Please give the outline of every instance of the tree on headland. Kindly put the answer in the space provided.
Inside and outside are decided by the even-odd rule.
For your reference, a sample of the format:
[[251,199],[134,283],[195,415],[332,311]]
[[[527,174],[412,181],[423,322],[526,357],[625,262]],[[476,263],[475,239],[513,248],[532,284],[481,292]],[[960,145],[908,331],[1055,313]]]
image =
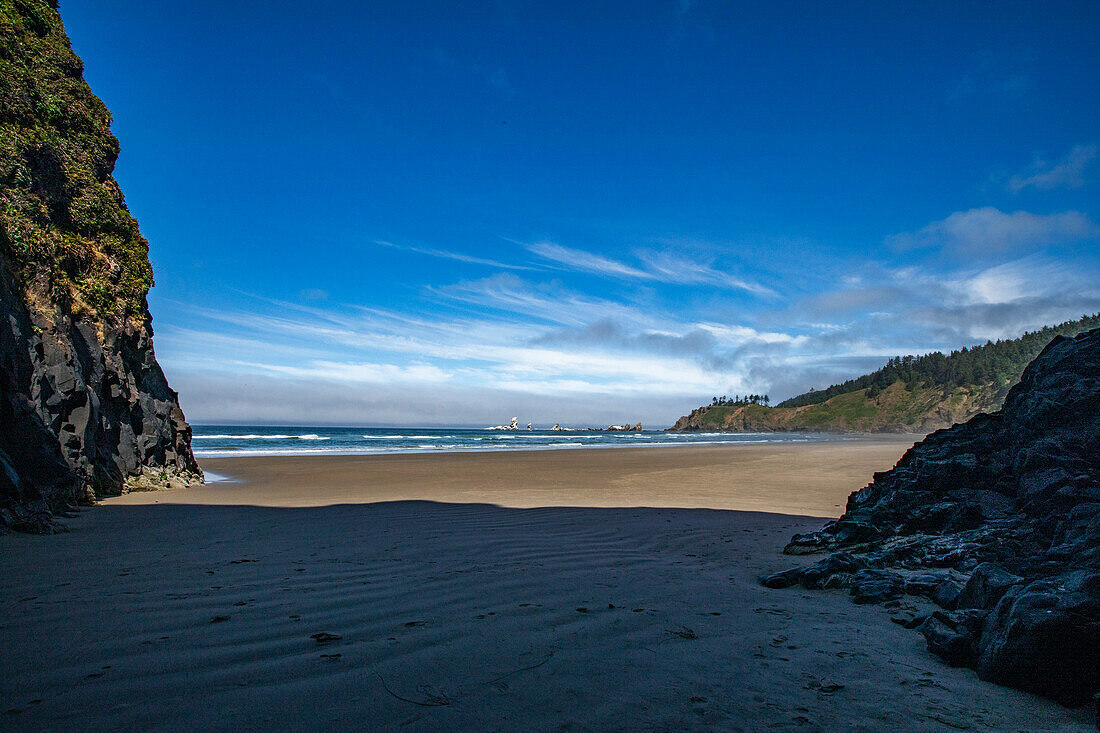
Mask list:
[[742,407],[750,405],[760,405],[769,406],[771,398],[767,395],[750,394],[748,395],[736,395],[731,398],[725,395],[721,397],[712,397],[710,407]]

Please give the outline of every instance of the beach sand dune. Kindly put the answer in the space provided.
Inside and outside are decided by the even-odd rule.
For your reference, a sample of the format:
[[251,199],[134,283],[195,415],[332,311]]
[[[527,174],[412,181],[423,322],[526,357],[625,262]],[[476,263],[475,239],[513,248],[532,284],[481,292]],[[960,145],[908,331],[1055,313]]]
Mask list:
[[[189,492],[128,495],[81,514],[68,534],[51,537],[9,536],[0,542],[3,728],[17,730],[135,729],[740,730],[1090,730],[1085,715],[1029,695],[978,681],[971,670],[947,668],[925,651],[920,637],[892,623],[883,609],[854,606],[842,593],[767,590],[757,576],[792,562],[778,553],[792,532],[819,526],[821,519],[774,508],[801,504],[809,494],[780,469],[831,482],[829,450],[849,450],[844,469],[867,474],[890,466],[906,446],[879,442],[821,449],[820,444],[784,448],[783,460],[737,453],[746,449],[665,449],[417,457],[411,465],[385,458],[266,459],[208,462],[211,469],[245,479]],[[672,507],[673,493],[646,494],[647,476],[662,487],[670,475],[685,485],[687,508]],[[817,497],[818,509],[841,500],[857,483]],[[486,485],[481,502],[454,496]],[[771,503],[753,494],[775,481]],[[730,508],[754,502],[770,508],[767,512]],[[560,481],[575,493],[550,492]]]

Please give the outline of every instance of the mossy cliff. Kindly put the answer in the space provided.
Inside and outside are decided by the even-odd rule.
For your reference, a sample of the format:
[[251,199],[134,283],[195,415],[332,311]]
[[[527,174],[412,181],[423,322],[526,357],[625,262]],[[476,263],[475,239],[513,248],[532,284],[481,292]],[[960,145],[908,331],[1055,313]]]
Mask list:
[[55,4],[37,0],[0,0],[0,526],[42,532],[53,526],[52,514],[106,494],[203,480],[190,448],[190,429],[154,355],[146,295],[153,281],[147,245],[112,175],[120,145],[110,130],[110,112],[82,78],[83,64],[71,48]]

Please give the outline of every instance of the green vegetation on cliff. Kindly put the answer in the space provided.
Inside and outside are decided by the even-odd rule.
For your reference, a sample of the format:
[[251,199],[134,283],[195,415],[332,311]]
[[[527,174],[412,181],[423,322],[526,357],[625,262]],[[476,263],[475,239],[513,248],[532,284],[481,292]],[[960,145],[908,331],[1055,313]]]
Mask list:
[[54,531],[53,513],[123,491],[164,486],[183,487],[203,479],[190,447],[191,429],[155,358],[146,295],[153,281],[147,243],[125,206],[120,188],[111,176],[120,147],[109,127],[111,114],[82,78],[83,65],[71,48],[55,5],[42,0],[0,0],[0,534],[9,529],[33,532]]
[[998,410],[1009,389],[1018,382],[1024,369],[1056,335],[1073,336],[1100,326],[1100,313],[1030,332],[1015,339],[992,342],[943,354],[936,352],[922,356],[895,357],[875,372],[820,390],[814,390],[779,403],[771,408],[757,404],[714,402],[683,417],[670,429],[679,431],[912,432],[924,433],[965,421],[977,413]]
[[146,295],[153,281],[147,243],[125,205],[121,191],[112,175],[120,144],[110,131],[111,114],[82,78],[83,64],[71,48],[54,4],[39,0],[0,0],[0,254],[28,293],[39,293],[78,316],[144,318]]
[[866,389],[872,397],[882,390],[899,381],[909,385],[946,389],[976,385],[988,385],[998,388],[1010,386],[1018,381],[1023,370],[1056,335],[1072,336],[1100,326],[1100,313],[1022,334],[1017,339],[988,341],[983,345],[953,351],[947,355],[937,351],[923,356],[894,357],[884,367],[873,373],[832,386],[824,390],[813,390],[779,403],[776,407],[796,407],[822,403],[838,395]]

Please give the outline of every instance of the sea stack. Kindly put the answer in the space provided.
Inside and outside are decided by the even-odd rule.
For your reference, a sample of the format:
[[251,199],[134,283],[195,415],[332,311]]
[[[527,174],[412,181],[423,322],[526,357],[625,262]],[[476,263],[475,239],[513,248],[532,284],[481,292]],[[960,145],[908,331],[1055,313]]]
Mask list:
[[112,175],[120,145],[109,129],[111,114],[82,78],[83,64],[71,48],[55,5],[41,0],[28,0],[8,6],[0,25],[0,178],[0,441],[0,528],[43,533],[56,528],[53,515],[102,496],[131,490],[184,485],[203,481],[190,447],[191,431],[153,353],[151,320],[145,296],[154,281],[146,243]]

